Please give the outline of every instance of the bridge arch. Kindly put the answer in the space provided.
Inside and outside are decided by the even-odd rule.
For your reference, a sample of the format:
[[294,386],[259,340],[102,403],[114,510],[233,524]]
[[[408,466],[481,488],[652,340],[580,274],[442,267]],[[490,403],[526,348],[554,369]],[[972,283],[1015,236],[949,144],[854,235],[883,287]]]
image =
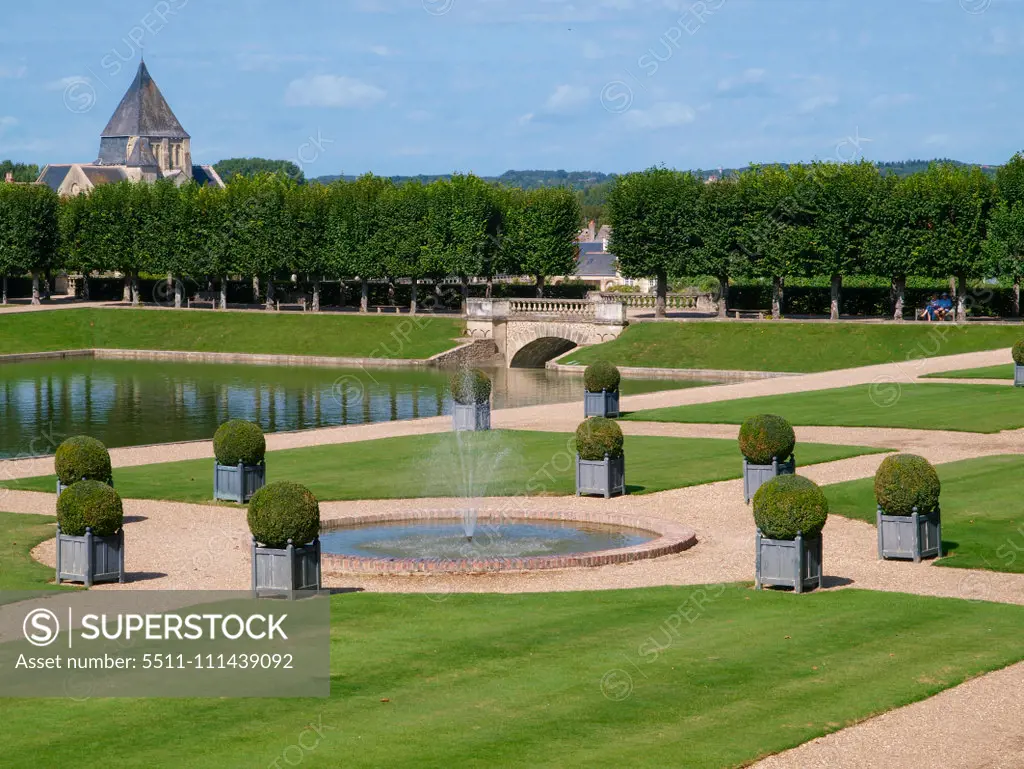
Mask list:
[[523,345],[509,359],[509,368],[543,368],[547,362],[577,347],[577,343],[558,337],[540,337]]

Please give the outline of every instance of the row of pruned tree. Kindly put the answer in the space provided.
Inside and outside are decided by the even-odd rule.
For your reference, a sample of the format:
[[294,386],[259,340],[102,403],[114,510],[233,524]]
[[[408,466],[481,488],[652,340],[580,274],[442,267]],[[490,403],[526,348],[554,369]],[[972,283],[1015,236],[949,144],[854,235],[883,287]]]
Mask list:
[[[547,188],[528,191],[491,185],[469,174],[427,184],[411,183],[400,185],[373,175],[329,185],[299,185],[277,173],[251,177],[235,176],[224,189],[159,182],[151,185],[126,182],[100,186],[87,195],[60,200],[43,186],[0,185],[0,270],[4,275],[58,269],[84,273],[120,271],[125,277],[124,299],[139,303],[139,273],[166,275],[175,289],[175,306],[183,304],[181,277],[201,283],[232,275],[253,276],[256,297],[260,279],[265,281],[267,307],[273,305],[273,277],[296,274],[312,283],[314,309],[318,309],[322,279],[361,279],[362,307],[365,311],[370,280],[410,280],[415,311],[418,281],[460,279],[465,297],[470,279],[491,279],[499,275],[533,275],[541,295],[546,276],[573,275],[577,264],[576,238],[581,216],[577,198],[569,188]],[[221,280],[221,303],[226,304],[226,280]]]
[[617,178],[609,195],[608,214],[613,230],[610,249],[617,255],[621,272],[628,277],[657,277],[657,314],[663,314],[668,281],[677,276],[716,275],[726,297],[729,280],[740,277],[768,278],[773,284],[772,317],[781,316],[786,277],[831,277],[831,317],[839,317],[843,277],[868,275],[891,279],[894,316],[901,319],[907,276],[950,278],[955,292],[958,321],[966,318],[970,282],[995,276],[1014,282],[1015,312],[1019,314],[1020,279],[1024,271],[1024,157],[1017,155],[998,171],[994,180],[977,168],[938,163],[904,178],[883,174],[872,163],[753,167],[729,179],[708,183],[693,175],[659,167]]

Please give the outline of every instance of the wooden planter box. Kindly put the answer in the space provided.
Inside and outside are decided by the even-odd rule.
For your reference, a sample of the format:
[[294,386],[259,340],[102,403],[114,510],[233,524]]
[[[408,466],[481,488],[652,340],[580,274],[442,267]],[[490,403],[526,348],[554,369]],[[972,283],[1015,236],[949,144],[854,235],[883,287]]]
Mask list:
[[286,548],[271,548],[260,546],[253,537],[251,549],[252,589],[258,596],[281,595],[292,598],[297,591],[318,591],[321,587],[321,550],[319,536],[310,543],[297,548],[290,539]]
[[56,571],[56,580],[59,585],[62,581],[82,582],[87,588],[98,582],[124,582],[124,533],[122,528],[115,535],[104,537],[94,536],[90,526],[84,536],[72,536],[62,533],[59,524],[57,530]]
[[228,500],[243,504],[247,503],[255,493],[266,484],[266,471],[265,464],[253,465],[247,465],[240,463],[236,466],[222,465],[214,461],[214,500]]
[[942,557],[941,514],[939,507],[925,515],[920,515],[915,507],[911,516],[892,516],[885,514],[880,505],[877,509],[878,554],[880,559],[909,559],[918,564],[923,558]]
[[607,391],[595,392],[585,391],[585,418],[596,417],[616,418],[620,416],[620,397],[618,391],[611,392]]
[[795,456],[791,456],[787,462],[779,462],[778,458],[774,458],[771,465],[757,465],[750,463],[745,457],[743,461],[744,498],[746,503],[750,503],[758,489],[765,483],[779,475],[794,475],[796,471]]
[[453,408],[453,428],[456,432],[463,431],[485,431],[491,429],[490,420],[490,404],[486,403],[469,405],[454,403]]
[[1015,363],[1015,368],[1014,385],[1018,387],[1024,387],[1024,366]]
[[797,593],[820,587],[822,583],[822,536],[806,540],[799,533],[795,540],[777,540],[764,538],[759,528],[756,535],[756,566],[755,587],[760,590],[763,585],[790,587]]
[[[57,494],[58,497],[69,487],[63,484],[62,484],[59,478],[56,482]],[[115,487],[112,480],[108,483],[112,488]],[[82,480],[86,480],[84,477]]]
[[626,494],[625,481],[625,462],[624,455],[616,458],[610,458],[606,455],[603,460],[583,460],[577,453],[576,460],[576,495],[597,495],[609,498],[614,495]]

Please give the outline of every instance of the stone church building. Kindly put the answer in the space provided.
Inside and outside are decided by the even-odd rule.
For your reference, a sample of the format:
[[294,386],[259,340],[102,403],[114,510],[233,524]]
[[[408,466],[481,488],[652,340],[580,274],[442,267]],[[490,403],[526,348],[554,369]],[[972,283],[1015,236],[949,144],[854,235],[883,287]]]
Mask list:
[[64,197],[88,192],[99,185],[126,180],[153,182],[163,178],[173,179],[177,186],[192,181],[202,184],[223,187],[224,183],[212,166],[192,165],[189,135],[177,119],[142,60],[131,85],[102,133],[98,160],[90,164],[52,164],[44,167],[37,182],[48,186]]

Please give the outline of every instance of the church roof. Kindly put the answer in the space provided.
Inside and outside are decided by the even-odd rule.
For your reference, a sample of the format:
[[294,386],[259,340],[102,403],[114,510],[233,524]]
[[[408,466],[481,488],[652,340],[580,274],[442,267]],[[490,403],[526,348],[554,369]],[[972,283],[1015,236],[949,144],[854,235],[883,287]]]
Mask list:
[[144,62],[140,63],[136,76],[102,134],[102,137],[142,136],[166,138],[190,138],[173,113],[150,74]]

